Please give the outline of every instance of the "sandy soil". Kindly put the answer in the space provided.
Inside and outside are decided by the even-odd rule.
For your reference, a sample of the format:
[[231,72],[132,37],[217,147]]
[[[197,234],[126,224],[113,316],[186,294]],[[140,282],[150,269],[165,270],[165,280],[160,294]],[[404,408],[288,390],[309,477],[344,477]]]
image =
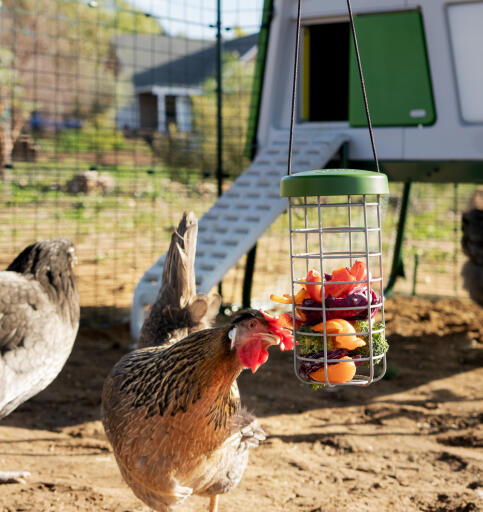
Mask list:
[[[220,512],[322,512],[381,511],[466,512],[483,510],[483,369],[483,310],[467,301],[395,298],[387,302],[387,322],[390,343],[389,364],[397,368],[398,376],[363,389],[351,388],[333,392],[313,392],[295,379],[290,355],[273,350],[268,363],[254,376],[246,372],[239,379],[243,402],[257,414],[268,434],[267,442],[252,452],[249,467],[239,487],[220,500]],[[131,342],[127,325],[107,329],[82,328],[73,353],[62,373],[49,388],[20,407],[0,424],[0,469],[26,469],[32,473],[25,483],[3,485],[0,490],[0,510],[7,512],[79,511],[148,512],[148,508],[138,501],[121,479],[98,417],[103,379],[112,366],[127,350]],[[178,510],[189,512],[207,509],[207,499],[193,498]]]

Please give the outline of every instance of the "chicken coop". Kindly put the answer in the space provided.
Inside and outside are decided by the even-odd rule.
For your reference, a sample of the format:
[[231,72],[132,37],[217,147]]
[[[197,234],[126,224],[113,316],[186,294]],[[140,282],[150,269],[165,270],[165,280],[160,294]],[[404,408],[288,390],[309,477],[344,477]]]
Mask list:
[[[483,146],[477,142],[483,138],[483,75],[478,63],[483,44],[479,23],[483,15],[483,2],[420,1],[411,5],[395,0],[386,0],[375,4],[362,0],[354,2],[355,23],[379,158],[383,169],[390,179],[402,184],[397,224],[391,234],[392,266],[387,269],[389,276],[388,293],[394,287],[397,277],[404,275],[402,251],[412,183],[454,184],[452,202],[447,212],[453,223],[453,246],[457,236],[458,184],[481,182],[483,178]],[[206,292],[218,283],[233,265],[247,252],[247,263],[253,266],[257,241],[287,208],[286,200],[279,198],[279,179],[285,174],[289,133],[292,88],[290,71],[293,67],[297,10],[296,2],[285,0],[266,1],[268,12],[260,37],[260,85],[253,102],[257,114],[252,123],[249,140],[252,163],[201,219],[197,263],[198,287]],[[350,34],[349,17],[345,3],[337,1],[322,2],[307,0],[302,2],[301,17],[302,30],[293,155],[293,172],[324,168],[335,161],[346,167],[369,169],[374,165],[354,47]],[[135,290],[132,315],[133,335],[143,319],[143,307],[154,299],[163,262],[162,257],[148,270]],[[416,251],[413,275],[415,292],[419,255]],[[439,230],[437,221],[426,218],[427,229]],[[435,209],[436,202],[427,208]]]
[[[186,207],[192,209],[200,220],[196,267],[200,292],[220,285],[225,306],[264,305],[270,293],[285,289],[289,282],[286,203],[279,195],[279,182],[286,169],[296,9],[294,0],[258,0],[217,2],[204,0],[189,9],[185,2],[50,0],[3,0],[0,10],[0,154],[1,248],[4,267],[24,247],[35,240],[67,236],[77,245],[81,306],[101,321],[133,315],[132,324],[137,327],[159,287],[163,258],[172,232]],[[476,22],[481,18],[482,2],[423,1],[409,5],[405,2],[354,0],[353,7],[381,167],[392,181],[391,194],[383,206],[385,237],[383,241],[385,274],[396,291],[463,294],[460,268],[465,259],[460,249],[461,217],[481,180],[483,115],[481,66],[477,66],[483,43]],[[345,3],[333,0],[322,2],[303,0],[293,171],[345,166],[371,170],[373,165]],[[406,279],[395,280],[404,271]]]

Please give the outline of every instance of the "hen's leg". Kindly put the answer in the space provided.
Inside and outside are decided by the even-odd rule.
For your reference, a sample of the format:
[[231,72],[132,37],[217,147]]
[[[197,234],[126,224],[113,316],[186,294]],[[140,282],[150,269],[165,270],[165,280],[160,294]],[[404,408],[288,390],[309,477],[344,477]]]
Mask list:
[[24,471],[0,471],[0,484],[15,483],[23,483],[25,478],[29,477],[31,473]]
[[210,499],[209,512],[217,512],[218,510],[218,495],[213,495],[215,496],[211,496]]

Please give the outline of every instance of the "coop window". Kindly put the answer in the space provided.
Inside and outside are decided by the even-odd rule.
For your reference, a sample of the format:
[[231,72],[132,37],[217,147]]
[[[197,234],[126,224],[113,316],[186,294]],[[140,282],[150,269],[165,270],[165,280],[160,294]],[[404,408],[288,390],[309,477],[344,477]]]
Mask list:
[[168,130],[170,125],[172,124],[176,125],[177,118],[176,117],[176,96],[170,95],[165,95],[165,113],[166,129]]
[[449,27],[458,87],[458,93],[462,117],[466,121],[472,123],[483,123],[483,67],[481,63],[481,56],[483,49],[483,32],[481,28],[481,20],[483,20],[483,2],[467,4],[451,5],[448,8]]

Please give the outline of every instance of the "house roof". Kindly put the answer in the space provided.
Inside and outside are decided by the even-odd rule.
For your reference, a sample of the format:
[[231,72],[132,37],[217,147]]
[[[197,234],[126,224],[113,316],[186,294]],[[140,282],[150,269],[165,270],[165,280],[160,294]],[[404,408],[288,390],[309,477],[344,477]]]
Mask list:
[[[200,49],[171,61],[163,63],[134,75],[134,84],[136,88],[143,88],[157,85],[160,86],[174,86],[195,87],[200,85],[207,78],[215,74],[216,64],[216,45],[212,41],[209,47]],[[257,45],[258,39],[258,34],[251,35],[229,40],[223,42],[223,51],[230,52],[236,51],[242,56],[246,54]]]
[[209,47],[213,45],[212,40],[190,39],[183,37],[173,37],[165,35],[131,34],[123,34],[117,36],[112,39],[111,43],[115,49],[117,58],[118,58],[122,72],[125,78],[129,77],[146,70],[159,66]]

